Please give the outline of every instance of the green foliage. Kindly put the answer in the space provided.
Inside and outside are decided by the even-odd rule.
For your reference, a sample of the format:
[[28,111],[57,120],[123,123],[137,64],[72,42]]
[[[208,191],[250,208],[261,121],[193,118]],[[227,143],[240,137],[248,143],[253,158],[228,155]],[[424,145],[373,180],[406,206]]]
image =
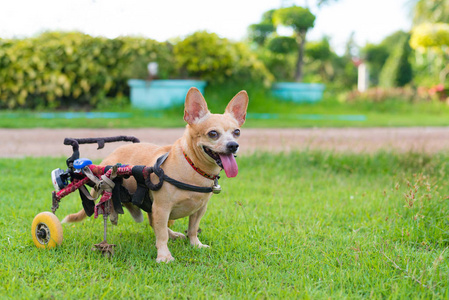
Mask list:
[[328,85],[330,84],[332,86],[339,92],[352,89],[356,86],[357,82],[357,69],[352,60],[352,57],[348,55],[338,56],[337,54],[333,53],[330,58],[330,64],[332,67],[333,72],[328,72],[329,75],[326,76]]
[[377,45],[368,43],[362,50],[362,54],[368,65],[369,69],[369,76],[370,80],[373,85],[379,85],[379,76],[382,68],[387,60],[390,53],[387,47],[382,43]]
[[281,36],[277,36],[271,39],[270,39],[268,43],[267,48],[274,53],[282,54],[286,54],[298,51],[298,45],[295,38],[293,37]]
[[419,71],[416,77],[416,82],[422,85],[431,86],[438,82],[442,84],[447,84],[447,77],[449,73],[449,66],[447,63],[449,56],[448,48],[449,44],[449,24],[441,23],[432,24],[428,23],[423,23],[413,28],[410,43],[411,47],[416,50],[416,61],[415,68]]
[[380,85],[384,87],[388,87],[403,86],[409,83],[413,79],[412,67],[409,59],[411,55],[411,49],[409,45],[409,36],[408,36],[401,39],[397,44],[394,50],[390,55],[383,67],[379,77],[379,81]]
[[414,25],[418,25],[424,23],[439,23],[437,22],[449,23],[449,2],[446,0],[417,0],[415,5],[413,9],[413,21]]
[[273,22],[273,15],[276,10],[274,8],[263,13],[261,22],[256,24],[251,24],[248,28],[248,39],[253,42],[256,43],[259,47],[263,47],[268,39],[272,34],[276,32],[276,27]]
[[272,76],[258,59],[256,55],[250,51],[249,47],[242,43],[233,43],[224,38],[220,38],[217,34],[202,31],[192,34],[174,45],[173,50],[177,66],[183,77],[191,77],[198,78],[216,83],[222,83],[229,80],[240,81],[240,80],[261,82],[268,85],[272,80]]
[[[326,83],[327,86],[331,85],[341,90],[351,89],[357,81],[357,70],[352,62],[350,57],[344,56],[340,57],[332,50],[329,43],[329,39],[325,37],[321,40],[317,41],[310,41],[305,44],[304,75],[304,81],[309,82]],[[278,53],[268,50],[267,47],[257,49],[258,56],[265,64],[270,72],[274,75],[277,81],[293,81],[295,73],[295,64],[297,61],[297,53],[292,52],[284,53]]]
[[428,48],[432,48],[438,51],[444,46],[449,46],[449,24],[443,23],[429,24],[431,23],[424,23],[413,28],[411,37],[410,42],[410,46],[414,49],[419,49],[424,51]]
[[308,8],[305,8],[296,6],[287,7],[278,9],[274,12],[273,17],[273,21],[275,25],[283,25],[291,28],[295,31],[296,35],[296,40],[298,44],[297,59],[295,65],[295,81],[299,82],[303,81],[304,48],[306,41],[306,35],[308,30],[314,26],[315,17]]
[[272,52],[265,47],[263,48],[257,49],[257,54],[259,58],[264,64],[269,71],[274,77],[276,81],[292,81],[294,77],[296,56],[294,53],[282,54]]
[[[403,31],[398,31],[386,37],[378,44],[372,44],[368,43],[361,51],[362,58],[368,63],[370,81],[371,85],[376,86],[380,84],[380,75],[385,64],[389,58],[393,56],[394,53],[397,56],[401,50],[397,48],[404,47],[405,51],[409,54],[408,60],[412,60],[410,48],[403,44],[405,40],[410,40],[410,35]],[[405,69],[406,73],[405,76],[410,76],[411,63],[409,64],[405,61],[405,57],[401,57],[404,61],[401,62],[397,61],[398,57],[394,58],[390,58],[389,62],[390,66],[387,66],[383,72],[391,72],[392,68],[391,64],[395,65],[402,64],[410,69],[409,70]],[[391,82],[390,85],[392,86],[398,83]],[[383,75],[385,81],[386,73]],[[403,81],[407,81],[404,77]],[[387,75],[391,77],[393,75]],[[398,76],[403,76],[399,74]]]
[[336,81],[337,77],[341,74],[341,70],[338,70],[336,65],[334,63],[335,57],[339,57],[331,50],[328,37],[324,37],[322,40],[316,41],[307,42],[305,46],[305,65],[304,67],[305,79],[309,82],[326,83],[327,87],[331,84]]
[[305,53],[310,59],[315,60],[326,61],[330,59],[332,55],[332,52],[329,44],[329,40],[325,38],[320,41],[316,41],[310,42],[307,43],[305,49]]
[[[409,88],[393,89],[369,89],[366,94],[352,93],[341,93],[341,80],[347,77],[340,75],[330,78],[334,80],[326,83],[323,100],[315,104],[306,103],[298,104],[279,100],[272,96],[270,89],[261,87],[260,83],[240,82],[236,83],[210,84],[206,87],[204,96],[212,113],[223,113],[226,106],[231,98],[243,88],[247,91],[250,99],[245,127],[252,128],[303,128],[318,127],[322,128],[331,127],[396,127],[419,126],[449,126],[449,105],[430,96],[432,91],[413,90]],[[164,111],[143,111],[120,107],[112,107],[110,105],[104,108],[108,112],[114,111],[127,114],[126,117],[105,118],[85,117],[66,119],[64,112],[60,114],[56,113],[53,118],[48,118],[48,113],[25,110],[15,112],[5,111],[0,111],[0,128],[127,128],[136,128],[156,127],[161,128],[184,127],[185,123],[183,119],[184,107],[180,105]],[[359,121],[345,120],[338,116],[363,115],[367,119]]]
[[[301,81],[303,76],[304,52],[304,46],[306,42],[306,34],[308,29],[314,26],[315,16],[306,8],[294,6],[286,8],[282,8],[265,12],[260,23],[249,26],[249,39],[257,45],[257,54],[277,80],[286,81]],[[327,40],[327,44],[310,45],[310,56],[329,58],[330,54],[330,48]],[[276,25],[282,25],[291,27],[295,32],[294,37],[280,36],[276,35]],[[324,67],[320,65],[319,70],[320,74],[315,74],[315,77],[320,76],[328,71],[332,73],[333,71],[329,63]],[[324,80],[317,80],[321,82]]]
[[268,38],[275,30],[273,23],[269,22],[271,23],[259,23],[250,25],[248,29],[248,38],[260,46],[263,46]]
[[250,25],[248,29],[248,37],[251,42],[255,44],[255,52],[257,56],[263,63],[276,80],[285,81],[293,80],[294,72],[294,65],[295,59],[291,51],[293,47],[297,49],[297,45],[292,45],[292,42],[297,43],[292,37],[283,37],[275,36],[276,32],[276,27],[273,21],[273,17],[276,10],[272,9],[263,14],[260,23]]
[[255,42],[259,46],[264,46],[267,40],[272,34],[276,32],[276,28],[273,22],[273,15],[275,11],[274,9],[267,11],[263,13],[260,23],[253,24],[249,26],[248,31],[248,37],[250,41]]
[[346,101],[351,102],[367,102],[378,103],[390,101],[404,102],[408,103],[428,101],[428,97],[426,95],[422,95],[417,91],[410,87],[393,87],[387,88],[373,87],[375,88],[370,88],[363,92],[356,91],[352,91],[346,94],[345,95]]
[[262,16],[261,23],[269,23],[274,24],[273,19],[274,14],[276,10],[277,9],[272,9],[263,13]]
[[392,52],[396,48],[398,43],[405,39],[409,40],[410,38],[410,33],[400,30],[399,30],[386,37],[382,40],[381,44],[385,46],[389,52]]
[[168,46],[152,40],[140,38],[125,38],[109,39],[91,36],[75,32],[48,32],[34,38],[4,41],[0,43],[0,102],[0,106],[9,108],[26,107],[93,106],[107,97],[124,95],[127,91],[126,80],[131,76],[144,76],[147,62],[156,61],[160,63],[163,74],[168,72],[171,66]]
[[159,78],[180,77],[193,77],[209,81],[213,84],[231,80],[238,82],[245,81],[254,81],[268,86],[272,80],[272,76],[246,44],[235,43],[206,32],[195,33],[173,45],[158,42],[150,39],[134,37],[121,37],[114,39],[95,37],[76,32],[63,33],[59,32],[48,32],[37,37],[18,40],[0,40],[0,108],[40,108],[73,107],[77,108],[110,107],[112,98],[123,99],[129,92],[127,81],[132,78],[146,79],[148,75],[147,66],[149,62],[157,62],[159,66],[158,74]]
[[449,2],[445,0],[418,0],[414,6],[413,15],[413,20],[414,26],[410,43],[413,49],[416,49],[416,63],[415,67],[417,71],[415,82],[421,85],[427,86],[431,86],[438,82],[442,84],[447,84],[447,77],[449,73],[449,66],[447,63],[449,56],[447,48],[449,44]]
[[311,13],[309,9],[297,6],[293,6],[291,7],[281,8],[275,11],[273,15],[273,20],[276,25],[282,25],[290,27],[296,32],[300,33],[301,32],[305,32],[314,26],[315,16]]

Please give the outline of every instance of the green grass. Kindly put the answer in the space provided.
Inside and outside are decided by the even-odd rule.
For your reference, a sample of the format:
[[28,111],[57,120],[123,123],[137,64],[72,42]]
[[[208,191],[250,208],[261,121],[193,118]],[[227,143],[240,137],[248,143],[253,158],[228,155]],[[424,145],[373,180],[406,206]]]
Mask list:
[[[115,257],[108,259],[91,250],[92,244],[102,241],[102,220],[91,218],[80,224],[64,224],[64,243],[54,250],[37,249],[32,242],[30,231],[32,220],[37,213],[50,210],[51,194],[50,170],[64,166],[65,158],[0,159],[0,223],[2,230],[0,238],[0,296],[15,299],[82,298],[130,299],[143,298],[285,298],[382,299],[449,298],[449,292],[449,217],[449,154],[434,155],[378,153],[373,155],[333,154],[326,152],[300,152],[286,155],[263,154],[238,157],[240,172],[237,178],[219,180],[224,192],[212,197],[208,210],[202,221],[201,242],[211,245],[211,249],[194,249],[183,240],[169,241],[169,247],[176,260],[169,264],[156,264],[155,236],[147,223],[135,224],[127,213],[120,217],[118,226],[109,231],[109,242],[117,244]],[[57,214],[60,218],[79,209],[82,205],[76,194],[63,199]],[[187,219],[175,222],[174,231],[185,231]]]
[[[248,90],[250,98],[249,113],[246,127],[376,127],[399,126],[449,126],[449,105],[441,102],[409,103],[398,100],[391,100],[380,103],[365,102],[351,103],[342,103],[337,100],[338,94],[333,91],[326,91],[323,101],[313,104],[297,104],[278,100],[272,97],[269,91],[255,87],[248,86]],[[103,106],[102,111],[126,112],[133,116],[127,118],[105,119],[67,119],[63,118],[47,119],[39,118],[34,111],[0,111],[0,128],[30,128],[37,127],[60,128],[125,128],[148,127],[177,127],[184,126],[182,105],[165,111],[143,111],[132,109],[128,106],[117,107],[112,104],[108,106]],[[206,89],[205,94],[210,110],[214,113],[222,113],[228,102],[239,90],[234,87],[211,87]],[[363,115],[367,120],[359,121],[336,120],[336,116],[342,115]],[[260,119],[256,114],[277,114],[278,118]]]

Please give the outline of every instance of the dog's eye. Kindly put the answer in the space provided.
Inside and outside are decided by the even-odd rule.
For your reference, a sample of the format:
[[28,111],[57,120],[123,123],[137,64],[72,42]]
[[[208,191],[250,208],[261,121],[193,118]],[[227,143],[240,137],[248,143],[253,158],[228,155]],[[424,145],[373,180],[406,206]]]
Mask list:
[[241,130],[238,129],[234,130],[233,135],[237,137],[241,136],[240,135],[240,131]]
[[213,139],[217,139],[219,137],[219,133],[217,131],[213,130],[209,132],[208,135],[209,137]]

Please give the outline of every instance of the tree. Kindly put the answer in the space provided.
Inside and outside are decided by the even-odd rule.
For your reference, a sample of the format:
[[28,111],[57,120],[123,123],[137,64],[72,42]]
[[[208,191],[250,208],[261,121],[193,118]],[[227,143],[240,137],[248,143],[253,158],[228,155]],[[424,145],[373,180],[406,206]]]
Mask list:
[[254,41],[257,45],[262,46],[263,46],[270,35],[275,31],[275,26],[271,23],[259,23],[255,24],[251,24],[249,27],[248,32],[248,36],[250,40]]
[[441,22],[445,23],[449,23],[449,1],[445,0],[418,0],[415,5],[413,9],[413,24],[418,25],[424,23],[437,23]]
[[449,24],[443,23],[429,24],[431,23],[424,23],[415,27],[412,31],[412,35],[410,41],[410,46],[414,49],[421,53],[427,53],[437,58],[432,61],[439,71],[439,77],[440,83],[444,83],[449,72],[449,65],[446,63],[449,59]]
[[249,39],[253,41],[260,46],[263,46],[270,35],[274,33],[276,29],[273,23],[273,14],[275,10],[274,9],[268,11],[263,14],[262,19],[260,23],[250,25],[248,29],[248,33]]
[[403,31],[398,31],[383,39],[380,44],[372,44],[368,43],[361,51],[362,57],[367,63],[369,68],[370,74],[370,82],[374,85],[378,85],[381,72],[387,60],[390,56],[398,47],[398,42],[409,39],[409,34]]
[[321,82],[331,81],[335,74],[335,69],[332,63],[332,59],[336,54],[332,51],[330,46],[328,37],[323,37],[320,41],[316,41],[308,42],[305,47],[305,65],[307,69],[308,73],[316,74]]
[[379,77],[379,81],[380,85],[386,87],[390,87],[403,86],[409,83],[413,79],[412,67],[409,61],[409,58],[411,53],[411,49],[409,45],[409,35],[402,37],[400,41],[396,44],[395,48],[388,58],[384,65],[382,69]]
[[302,82],[303,74],[302,70],[304,57],[304,51],[306,40],[306,35],[308,30],[314,26],[315,16],[311,13],[309,9],[297,6],[293,6],[291,7],[281,8],[277,10],[273,13],[273,21],[276,26],[279,25],[287,26],[292,28],[295,34],[295,38],[298,48],[297,58],[295,70],[295,80],[298,82]]
[[425,23],[415,27],[412,32],[412,36],[410,41],[410,45],[415,49],[420,49],[435,48],[437,49],[442,47],[449,46],[449,24],[443,23],[429,24],[431,23]]

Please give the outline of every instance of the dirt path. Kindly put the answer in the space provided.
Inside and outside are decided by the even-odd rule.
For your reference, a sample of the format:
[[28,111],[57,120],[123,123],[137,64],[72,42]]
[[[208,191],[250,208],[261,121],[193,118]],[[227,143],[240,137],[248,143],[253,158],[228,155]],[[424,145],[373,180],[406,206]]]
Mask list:
[[[334,128],[314,129],[243,129],[240,140],[241,154],[248,154],[257,151],[271,151],[275,152],[308,149],[320,149],[337,151],[372,152],[382,149],[400,151],[407,151],[411,150],[432,153],[443,151],[449,151],[449,127],[431,127],[427,128],[346,128],[338,129]],[[71,148],[62,144],[65,137],[83,138],[90,137],[101,137],[119,135],[133,135],[137,137],[143,142],[150,142],[162,145],[171,144],[182,135],[184,129],[180,128],[172,129],[157,129],[151,128],[139,129],[0,129],[0,157],[49,156],[70,156]],[[107,144],[103,150],[97,151],[95,146],[84,145],[81,149],[81,155],[92,159],[101,158],[123,143]]]

